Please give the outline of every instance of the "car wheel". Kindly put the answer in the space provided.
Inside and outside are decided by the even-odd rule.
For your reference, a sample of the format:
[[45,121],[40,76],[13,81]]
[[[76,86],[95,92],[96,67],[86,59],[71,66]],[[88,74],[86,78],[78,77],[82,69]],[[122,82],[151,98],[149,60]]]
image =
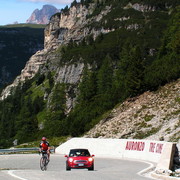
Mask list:
[[88,169],[89,171],[93,171],[94,169],[94,164],[91,164],[93,165],[89,168]]
[[68,165],[68,163],[66,163],[66,171],[70,171],[71,169]]

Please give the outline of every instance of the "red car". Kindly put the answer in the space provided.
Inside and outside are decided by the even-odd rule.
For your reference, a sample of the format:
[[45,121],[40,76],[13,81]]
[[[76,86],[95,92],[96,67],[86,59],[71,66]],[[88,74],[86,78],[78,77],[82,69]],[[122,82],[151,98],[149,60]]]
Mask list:
[[90,155],[89,151],[87,150],[89,149],[71,149],[69,153],[69,156],[67,155],[64,156],[67,157],[66,164],[66,170],[68,171],[72,169],[73,168],[87,168],[88,170],[92,170],[93,172],[94,168],[94,155]]

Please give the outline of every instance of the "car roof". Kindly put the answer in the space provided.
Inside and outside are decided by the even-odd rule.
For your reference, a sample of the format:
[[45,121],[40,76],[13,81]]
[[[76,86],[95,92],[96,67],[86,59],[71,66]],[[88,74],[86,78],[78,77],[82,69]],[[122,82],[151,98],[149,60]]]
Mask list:
[[74,149],[69,149],[72,150],[89,150],[87,149],[81,148],[78,148]]

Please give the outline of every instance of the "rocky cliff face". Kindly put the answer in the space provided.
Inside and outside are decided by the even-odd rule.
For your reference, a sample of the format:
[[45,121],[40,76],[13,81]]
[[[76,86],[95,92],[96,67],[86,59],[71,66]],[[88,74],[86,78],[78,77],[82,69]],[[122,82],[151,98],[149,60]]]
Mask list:
[[26,23],[39,24],[48,24],[51,16],[58,12],[59,12],[59,10],[53,6],[51,5],[44,5],[42,9],[41,10],[37,9],[33,11],[33,12],[29,18],[26,22]]
[[69,13],[63,13],[54,15],[51,19],[50,23],[46,26],[45,33],[45,49],[56,49],[59,45],[66,44],[71,40],[75,42],[78,42],[88,35],[93,34],[94,38],[95,38],[101,33],[105,33],[109,32],[109,30],[101,29],[95,29],[87,28],[86,26],[92,22],[97,22],[101,20],[103,16],[104,15],[105,15],[110,11],[110,7],[108,7],[99,15],[95,17],[88,19],[87,20],[87,16],[91,14],[93,12],[94,4],[90,4],[92,5],[88,8],[86,8],[86,6],[79,5],[75,7],[76,6],[71,7]]

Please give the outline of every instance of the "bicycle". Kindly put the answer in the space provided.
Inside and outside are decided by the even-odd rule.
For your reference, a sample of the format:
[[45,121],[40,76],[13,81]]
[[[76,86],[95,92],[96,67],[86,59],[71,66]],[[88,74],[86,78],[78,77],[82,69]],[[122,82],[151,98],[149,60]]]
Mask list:
[[40,160],[40,167],[42,171],[46,171],[47,170],[47,166],[49,162],[48,157],[47,151],[41,151],[42,155],[41,159]]

